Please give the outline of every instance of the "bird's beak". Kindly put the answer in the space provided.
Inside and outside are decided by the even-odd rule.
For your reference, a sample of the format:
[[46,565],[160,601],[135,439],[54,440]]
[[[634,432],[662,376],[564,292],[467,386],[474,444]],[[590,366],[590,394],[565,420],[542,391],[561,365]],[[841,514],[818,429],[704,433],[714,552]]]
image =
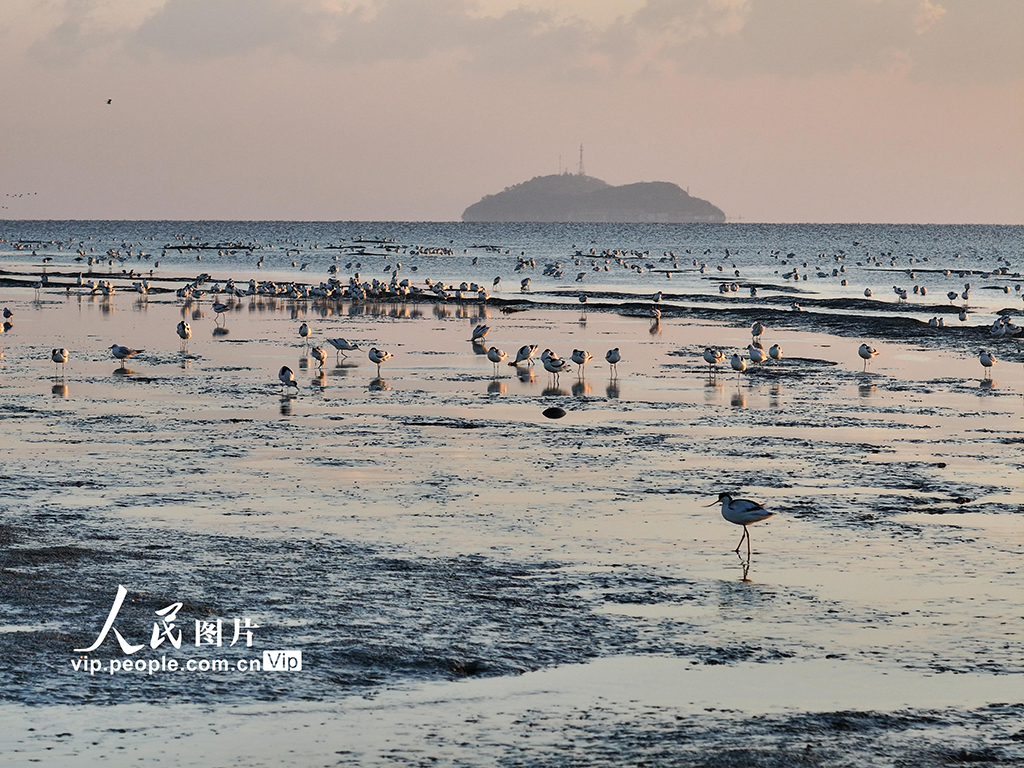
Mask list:
[[701,505],[704,507],[709,507],[714,506],[719,503],[719,500],[716,500],[711,503],[706,505]]

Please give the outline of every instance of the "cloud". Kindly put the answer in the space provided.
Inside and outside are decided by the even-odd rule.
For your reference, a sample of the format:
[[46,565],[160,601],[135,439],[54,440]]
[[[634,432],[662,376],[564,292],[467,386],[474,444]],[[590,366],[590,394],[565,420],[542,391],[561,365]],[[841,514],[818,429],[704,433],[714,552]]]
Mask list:
[[[853,71],[905,70],[918,79],[1005,80],[1024,76],[1024,1],[1005,0],[828,0],[648,0],[632,14],[601,24],[561,12],[556,1],[487,14],[475,0],[167,0],[137,26],[121,30],[120,47],[135,54],[201,60],[254,54],[285,55],[343,65],[379,62],[445,61],[479,73],[554,78],[570,76],[671,71],[729,78],[771,75],[793,79]],[[100,39],[86,25],[84,8],[98,0],[72,0],[65,16],[35,47],[37,56],[53,61],[72,60],[92,48],[111,44],[109,35]]]

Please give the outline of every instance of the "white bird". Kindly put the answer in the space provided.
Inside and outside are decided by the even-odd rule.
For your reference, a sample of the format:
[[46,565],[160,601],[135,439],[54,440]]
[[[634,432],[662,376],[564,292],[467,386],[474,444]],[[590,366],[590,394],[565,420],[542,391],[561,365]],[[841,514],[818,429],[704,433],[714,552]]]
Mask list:
[[314,346],[311,350],[311,356],[316,360],[319,367],[323,367],[326,359],[326,353],[322,348],[318,346]]
[[124,360],[137,354],[144,351],[140,349],[134,349],[114,343],[110,348],[114,357],[121,362],[121,367],[124,368]]
[[184,319],[177,324],[176,331],[181,340],[181,349],[183,350],[187,348],[187,342],[190,338],[192,334],[190,326]]
[[292,386],[298,389],[298,384],[291,369],[287,366],[282,366],[278,373],[278,377],[280,381],[285,387]]
[[722,351],[706,347],[702,355],[703,359],[711,366],[710,370],[717,371],[717,366],[725,361],[725,356]]
[[716,503],[721,502],[722,515],[727,521],[744,526],[743,536],[734,551],[738,553],[745,538],[748,546],[748,559],[750,555],[750,537],[747,526],[771,517],[773,513],[765,510],[761,504],[745,499],[733,499],[731,495],[723,492],[719,494],[719,501],[706,506],[712,506]]
[[381,364],[391,359],[393,354],[388,351],[374,347],[369,350],[368,357],[371,362],[377,365],[378,379],[380,376],[380,368]]
[[64,369],[68,360],[69,356],[68,350],[64,348],[56,348],[51,351],[51,360],[56,364],[60,365]]
[[750,360],[755,364],[763,363],[768,357],[764,350],[752,344],[749,344],[747,349]]
[[967,311],[963,309],[959,312],[959,319],[962,323],[967,321],[969,316]]
[[581,376],[585,373],[584,368],[587,362],[589,362],[592,358],[592,354],[587,351],[574,349],[570,359],[579,366],[578,372]]
[[734,353],[730,359],[730,365],[738,374],[745,371],[747,366],[746,360],[736,353]]
[[509,363],[510,366],[517,366],[522,362],[526,362],[532,364],[531,359],[536,353],[538,346],[536,345],[523,345],[517,352],[515,360]]
[[219,302],[215,302],[212,307],[215,313],[215,323],[219,317],[231,309],[229,306]]
[[783,350],[779,344],[775,344],[769,349],[768,353],[770,358],[777,363],[777,362],[781,360],[783,356]]
[[569,361],[561,359],[556,356],[550,356],[542,359],[543,366],[547,372],[552,373],[557,384],[559,374],[569,369]]
[[498,370],[498,365],[507,358],[507,353],[495,347],[490,347],[487,352],[487,357],[494,365],[494,372],[496,377]]
[[310,330],[307,324],[304,322],[300,325],[299,332],[299,336],[303,339],[304,343],[308,343],[308,338],[310,334]]
[[471,341],[475,342],[482,341],[487,335],[489,331],[489,326],[485,325],[477,325],[472,332]]
[[985,369],[986,373],[986,378],[990,378],[991,374],[990,369],[994,366],[997,361],[996,356],[991,352],[981,349],[979,355],[979,360]]
[[765,329],[763,325],[760,321],[755,321],[751,328],[752,338],[756,339],[762,335]]
[[878,350],[871,347],[867,343],[862,343],[859,348],[858,351],[859,356],[864,360],[864,368],[865,372],[869,361],[879,354]]
[[332,339],[327,339],[328,343],[337,350],[338,355],[342,355],[347,351],[356,351],[360,349],[357,345],[343,338],[334,338]]
[[618,348],[607,350],[605,357],[606,360],[609,364],[610,370],[613,374],[617,374],[617,365],[621,360],[621,356]]

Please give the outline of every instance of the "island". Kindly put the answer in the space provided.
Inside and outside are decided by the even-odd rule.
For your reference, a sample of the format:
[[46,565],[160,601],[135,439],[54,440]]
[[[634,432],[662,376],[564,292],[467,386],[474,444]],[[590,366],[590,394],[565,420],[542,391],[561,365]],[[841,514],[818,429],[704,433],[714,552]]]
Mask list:
[[708,201],[691,196],[676,184],[665,182],[643,182],[614,186],[602,180],[582,174],[563,173],[538,177],[507,188],[499,193],[486,196],[463,211],[462,220],[466,222],[527,222],[720,223],[726,220],[724,212]]

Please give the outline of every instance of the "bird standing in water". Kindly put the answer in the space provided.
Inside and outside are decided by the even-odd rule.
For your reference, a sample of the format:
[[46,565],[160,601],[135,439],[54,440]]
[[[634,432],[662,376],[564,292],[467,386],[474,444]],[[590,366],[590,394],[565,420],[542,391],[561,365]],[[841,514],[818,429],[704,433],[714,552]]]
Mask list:
[[747,542],[748,559],[750,555],[750,536],[747,528],[749,524],[761,521],[770,517],[774,514],[766,510],[759,503],[744,499],[733,499],[730,494],[723,492],[719,494],[718,502],[713,502],[709,507],[720,501],[722,509],[722,515],[727,521],[743,526],[744,531],[740,541],[734,551],[738,553],[745,538]]

